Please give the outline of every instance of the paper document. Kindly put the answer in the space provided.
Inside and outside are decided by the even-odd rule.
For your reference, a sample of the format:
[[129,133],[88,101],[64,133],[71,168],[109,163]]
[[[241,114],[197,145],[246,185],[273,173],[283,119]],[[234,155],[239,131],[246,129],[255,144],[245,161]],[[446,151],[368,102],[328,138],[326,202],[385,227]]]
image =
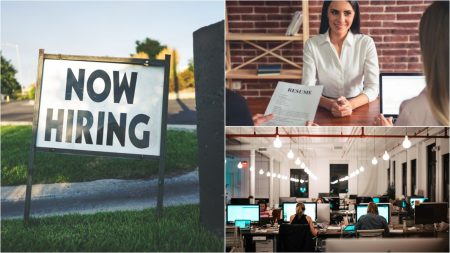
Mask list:
[[320,98],[322,94],[323,86],[309,86],[284,82],[278,82],[274,92],[264,115],[272,114],[274,115],[273,119],[262,124],[264,126],[304,126],[307,121],[313,121],[316,113]]

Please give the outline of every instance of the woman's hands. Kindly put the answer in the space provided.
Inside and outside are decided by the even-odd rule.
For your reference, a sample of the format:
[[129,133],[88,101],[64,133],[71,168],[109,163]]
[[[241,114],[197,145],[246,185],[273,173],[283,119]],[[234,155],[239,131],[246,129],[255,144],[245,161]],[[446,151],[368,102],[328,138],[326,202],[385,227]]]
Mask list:
[[252,118],[253,121],[255,126],[259,126],[259,125],[272,119],[273,118],[273,114],[270,114],[265,116],[262,114],[255,114]]
[[352,113],[352,109],[353,111],[352,104],[344,97],[342,96],[340,97],[332,103],[330,110],[333,116],[336,117],[343,117],[350,116]]
[[386,119],[383,114],[378,114],[374,119],[373,125],[378,126],[393,126],[393,119],[394,118],[390,117]]

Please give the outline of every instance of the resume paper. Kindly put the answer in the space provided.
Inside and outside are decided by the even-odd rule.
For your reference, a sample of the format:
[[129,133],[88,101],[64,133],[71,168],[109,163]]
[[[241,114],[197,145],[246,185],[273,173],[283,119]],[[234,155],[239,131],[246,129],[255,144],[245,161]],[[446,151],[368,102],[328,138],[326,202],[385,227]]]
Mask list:
[[278,82],[274,92],[264,115],[274,114],[273,119],[262,124],[264,126],[304,126],[307,121],[313,121],[316,113],[320,98],[322,94],[323,86],[309,86],[284,82]]

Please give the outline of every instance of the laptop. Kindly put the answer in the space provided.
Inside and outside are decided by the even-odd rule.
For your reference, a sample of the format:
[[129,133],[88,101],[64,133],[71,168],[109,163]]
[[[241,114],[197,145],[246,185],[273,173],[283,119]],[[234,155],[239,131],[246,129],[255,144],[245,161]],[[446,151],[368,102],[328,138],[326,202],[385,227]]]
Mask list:
[[400,108],[400,104],[405,100],[412,98],[420,94],[421,91],[425,88],[426,84],[425,76],[420,73],[380,73],[379,81],[380,85],[380,113],[386,117],[392,117],[396,120],[398,116]]
[[250,228],[251,220],[235,220],[235,226],[240,228],[242,230],[250,230]]

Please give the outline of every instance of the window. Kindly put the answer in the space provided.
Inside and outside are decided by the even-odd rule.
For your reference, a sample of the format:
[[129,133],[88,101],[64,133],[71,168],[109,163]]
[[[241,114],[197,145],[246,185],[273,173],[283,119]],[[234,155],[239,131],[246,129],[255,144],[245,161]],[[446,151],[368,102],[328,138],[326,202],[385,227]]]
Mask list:
[[396,173],[395,175],[396,171],[396,161],[393,161],[392,168],[393,166],[393,182],[392,184],[394,188],[394,196],[396,196],[396,186],[395,188],[396,183],[395,178],[396,180]]
[[434,202],[436,198],[436,158],[435,143],[434,143],[427,146],[427,197],[429,198],[430,202]]
[[348,176],[348,164],[330,164],[330,195],[332,196],[336,196],[340,194],[338,193],[348,193],[348,180],[347,180],[340,182],[339,179]]
[[302,169],[291,169],[290,172],[290,177],[295,179],[299,179],[301,181],[297,182],[290,181],[290,197],[307,198],[309,198],[309,177],[307,173]]
[[412,159],[414,160],[411,160],[411,194],[409,195],[414,195],[416,192],[416,172],[417,174],[416,167],[416,159]]
[[443,168],[443,174],[444,196],[444,202],[447,202],[448,204],[449,198],[449,153],[446,154],[442,156]]
[[405,162],[406,163],[402,163],[402,195],[407,196],[407,163]]

